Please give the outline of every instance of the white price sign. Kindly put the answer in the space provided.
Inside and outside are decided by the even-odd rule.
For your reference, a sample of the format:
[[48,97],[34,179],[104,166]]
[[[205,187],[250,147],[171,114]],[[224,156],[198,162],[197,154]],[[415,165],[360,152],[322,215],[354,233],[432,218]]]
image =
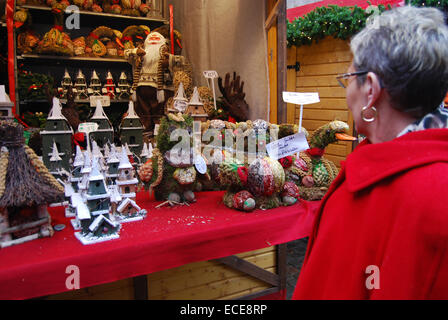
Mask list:
[[81,132],[88,134],[97,130],[98,130],[99,125],[96,123],[90,122],[86,122],[84,123],[80,123],[78,127],[78,131]]
[[213,70],[208,70],[210,71],[204,71],[203,73],[205,78],[209,78],[211,79],[218,78],[218,74],[217,72]]
[[90,106],[92,107],[96,107],[97,105],[97,101],[99,101],[103,107],[107,107],[110,106],[110,96],[106,95],[102,95],[104,96],[90,96]]
[[285,102],[300,105],[304,105],[316,103],[320,102],[319,96],[317,92],[309,93],[289,92],[283,92],[283,99]]
[[266,149],[270,158],[277,160],[290,155],[309,149],[309,146],[304,132],[299,132],[299,133],[282,138],[283,139],[276,140],[266,145]]
[[203,71],[203,74],[204,76],[207,80],[208,87],[210,88],[210,81],[211,83],[212,89],[214,101],[214,106],[215,110],[217,109],[216,102],[216,98],[214,80],[216,78],[218,78],[218,74],[216,71],[212,70],[207,70],[209,71]]
[[304,105],[311,104],[320,102],[319,95],[317,92],[306,93],[294,92],[283,92],[283,98],[284,102],[293,104],[300,105],[299,127],[299,134],[302,130],[303,106]]

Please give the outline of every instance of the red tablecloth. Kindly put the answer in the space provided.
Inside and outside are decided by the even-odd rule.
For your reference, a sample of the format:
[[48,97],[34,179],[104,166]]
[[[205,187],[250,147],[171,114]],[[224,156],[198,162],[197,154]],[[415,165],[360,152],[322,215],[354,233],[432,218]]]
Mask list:
[[119,239],[90,245],[82,245],[74,236],[74,231],[69,220],[64,215],[63,207],[50,208],[53,225],[64,223],[67,227],[50,238],[39,239],[0,250],[0,299],[23,299],[42,296],[67,291],[66,282],[71,273],[66,273],[67,266],[74,265],[80,269],[80,288],[106,283],[159,271],[198,261],[210,260],[287,242],[308,236],[319,202],[310,202],[302,201],[294,206],[277,208],[270,210],[257,210],[249,214],[229,209],[222,203],[223,192],[205,192],[197,194],[197,203],[190,206],[155,208],[159,202],[149,202],[147,193],[142,192],[137,195],[137,203],[148,211],[147,217],[142,221],[123,223]]

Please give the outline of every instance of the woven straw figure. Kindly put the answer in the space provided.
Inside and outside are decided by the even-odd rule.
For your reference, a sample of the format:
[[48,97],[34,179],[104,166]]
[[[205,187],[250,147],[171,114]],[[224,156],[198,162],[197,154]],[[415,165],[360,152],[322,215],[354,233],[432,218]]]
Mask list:
[[323,156],[326,147],[330,144],[339,141],[353,141],[355,138],[346,134],[349,128],[345,122],[339,121],[333,121],[316,129],[310,137],[309,142],[310,149],[300,153],[299,156],[293,157],[291,165],[285,168],[287,180],[295,183],[299,188],[301,197],[306,200],[319,200],[323,198],[333,180],[337,177],[338,170],[334,163]]

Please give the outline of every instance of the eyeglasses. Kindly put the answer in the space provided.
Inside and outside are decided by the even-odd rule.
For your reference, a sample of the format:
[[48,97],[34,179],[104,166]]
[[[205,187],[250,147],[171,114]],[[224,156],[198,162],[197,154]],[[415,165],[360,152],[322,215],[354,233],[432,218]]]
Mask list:
[[367,71],[357,71],[359,72],[348,73],[342,74],[337,76],[336,79],[341,87],[343,88],[347,88],[348,84],[348,80],[351,76],[355,76],[367,74],[369,72]]

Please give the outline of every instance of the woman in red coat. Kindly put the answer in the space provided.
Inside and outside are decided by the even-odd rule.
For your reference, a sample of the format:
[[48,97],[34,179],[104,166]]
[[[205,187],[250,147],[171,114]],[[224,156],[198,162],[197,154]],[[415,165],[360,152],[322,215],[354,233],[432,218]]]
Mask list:
[[354,58],[347,74],[337,77],[346,90],[348,106],[353,115],[356,131],[367,137],[342,164],[341,171],[323,200],[314,224],[306,255],[293,297],[295,299],[448,299],[448,129],[448,111],[440,107],[448,90],[448,31],[442,12],[433,8],[416,8],[407,6],[391,10],[379,16],[351,40],[351,48]]

